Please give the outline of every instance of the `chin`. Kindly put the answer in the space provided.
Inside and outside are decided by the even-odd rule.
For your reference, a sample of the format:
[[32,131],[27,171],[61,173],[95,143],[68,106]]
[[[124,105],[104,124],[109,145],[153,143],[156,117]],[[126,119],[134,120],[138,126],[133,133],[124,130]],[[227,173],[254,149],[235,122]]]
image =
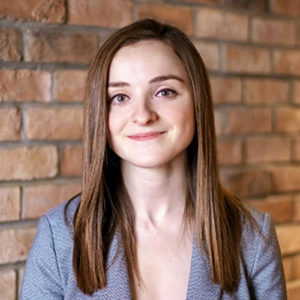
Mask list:
[[135,162],[126,162],[136,167],[140,168],[151,169],[156,168],[160,168],[167,164],[168,163],[162,162],[155,161],[157,162],[149,161],[139,161]]
[[148,156],[145,158],[143,160],[141,156],[139,159],[135,159],[130,160],[126,159],[126,160],[122,159],[124,164],[132,165],[132,166],[140,168],[157,169],[165,167],[176,166],[180,166],[185,163],[185,156],[179,155],[174,156],[176,157],[163,157],[163,155],[156,155],[156,156],[152,158]]

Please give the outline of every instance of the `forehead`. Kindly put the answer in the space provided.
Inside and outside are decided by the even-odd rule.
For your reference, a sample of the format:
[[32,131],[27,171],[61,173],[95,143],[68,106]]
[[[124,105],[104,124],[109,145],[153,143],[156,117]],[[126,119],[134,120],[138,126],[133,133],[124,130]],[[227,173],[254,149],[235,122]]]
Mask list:
[[148,76],[157,76],[157,73],[167,73],[171,72],[185,77],[188,76],[182,61],[170,46],[163,42],[155,40],[148,40],[146,41],[141,41],[134,44],[122,47],[115,55],[112,60],[109,71],[110,75],[110,79],[116,76],[120,76],[123,72],[142,75],[146,72]]

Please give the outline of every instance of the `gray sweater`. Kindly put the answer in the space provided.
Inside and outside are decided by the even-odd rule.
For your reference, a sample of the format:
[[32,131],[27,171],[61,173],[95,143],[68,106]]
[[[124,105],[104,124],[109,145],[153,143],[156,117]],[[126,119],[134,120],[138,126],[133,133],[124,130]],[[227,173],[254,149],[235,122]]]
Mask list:
[[[72,228],[65,225],[64,214],[65,202],[49,211],[46,215],[41,217],[36,236],[28,257],[21,292],[21,300],[42,300],[63,299],[67,300],[88,299],[126,300],[131,298],[125,260],[123,252],[119,251],[120,239],[117,233],[113,239],[108,259],[107,282],[107,287],[96,292],[91,296],[85,295],[77,288],[72,266],[72,251],[73,247]],[[264,236],[265,240],[245,221],[243,225],[242,250],[243,255],[240,264],[241,276],[237,292],[233,294],[229,294],[221,290],[219,285],[214,284],[211,280],[209,261],[199,248],[195,240],[193,247],[191,267],[187,295],[188,300],[202,299],[206,300],[227,299],[286,300],[286,291],[281,259],[280,252],[274,227],[268,214],[264,214],[252,208],[248,208],[258,223]],[[68,218],[71,223],[80,199],[79,197],[71,202],[68,209]]]

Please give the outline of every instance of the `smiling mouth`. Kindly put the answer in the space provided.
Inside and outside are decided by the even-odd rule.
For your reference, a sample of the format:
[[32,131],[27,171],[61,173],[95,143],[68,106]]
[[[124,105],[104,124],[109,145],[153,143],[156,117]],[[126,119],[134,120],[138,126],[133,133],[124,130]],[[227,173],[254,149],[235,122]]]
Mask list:
[[157,138],[166,133],[166,131],[158,131],[160,132],[156,132],[140,133],[132,135],[128,135],[127,137],[133,140],[140,141],[145,141]]

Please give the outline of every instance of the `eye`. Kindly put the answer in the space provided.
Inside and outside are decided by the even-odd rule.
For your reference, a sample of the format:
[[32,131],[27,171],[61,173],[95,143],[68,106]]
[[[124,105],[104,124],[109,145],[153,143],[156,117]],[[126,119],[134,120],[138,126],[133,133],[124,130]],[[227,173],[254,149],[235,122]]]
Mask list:
[[175,91],[171,89],[163,89],[159,91],[156,95],[156,96],[160,97],[164,97],[169,98],[173,97],[177,95],[176,91]]
[[129,97],[123,94],[117,94],[110,98],[110,102],[113,104],[122,104],[126,103],[129,99]]

